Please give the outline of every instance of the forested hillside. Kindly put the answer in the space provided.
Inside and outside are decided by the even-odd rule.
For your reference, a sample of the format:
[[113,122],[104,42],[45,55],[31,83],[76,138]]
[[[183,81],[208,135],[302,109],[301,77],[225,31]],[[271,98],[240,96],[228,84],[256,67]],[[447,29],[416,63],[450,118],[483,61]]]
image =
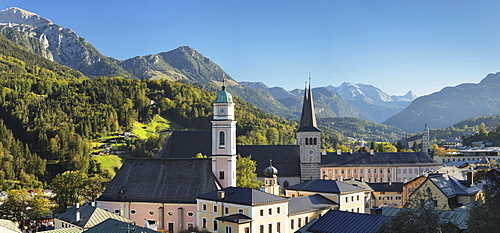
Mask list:
[[[79,170],[85,172],[99,172],[96,164],[90,156],[91,140],[113,133],[128,130],[135,121],[146,122],[155,114],[159,114],[187,128],[196,129],[209,129],[212,115],[212,103],[216,94],[190,85],[164,80],[144,80],[117,78],[105,78],[89,79],[79,72],[37,56],[31,53],[0,35],[0,185],[0,189],[10,189],[17,185],[27,188],[41,187],[41,181],[49,181],[55,174],[68,170]],[[238,142],[248,144],[288,144],[293,142],[296,123],[287,121],[281,118],[267,114],[235,97],[237,105],[236,112]]]

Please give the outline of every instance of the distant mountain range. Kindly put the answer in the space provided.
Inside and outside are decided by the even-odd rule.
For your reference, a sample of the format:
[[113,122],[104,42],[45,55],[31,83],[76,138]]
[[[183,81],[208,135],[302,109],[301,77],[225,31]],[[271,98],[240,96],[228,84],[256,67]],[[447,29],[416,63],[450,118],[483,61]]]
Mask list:
[[[88,76],[119,76],[129,78],[167,79],[196,85],[211,91],[219,90],[224,76],[230,92],[268,113],[296,120],[300,115],[303,90],[299,89],[288,91],[280,87],[268,87],[264,83],[246,82],[237,82],[215,63],[194,49],[184,45],[174,50],[153,55],[139,56],[124,60],[120,60],[104,56],[85,39],[77,35],[73,30],[54,24],[49,20],[27,11],[15,7],[0,11],[0,32],[10,40],[16,42],[32,52],[48,59],[77,70]],[[491,74],[478,84],[464,84],[454,87],[448,87],[436,93],[418,98],[410,92],[403,96],[390,95],[371,85],[344,83],[337,87],[331,86],[314,88],[313,93],[318,118],[345,117],[355,117],[398,127],[408,132],[420,132],[426,122],[432,128],[437,128],[451,126],[459,121],[478,116],[500,114],[499,74]]]
[[452,87],[446,87],[439,91],[429,95],[420,97],[416,99],[404,110],[386,120],[384,124],[396,126],[410,133],[421,132],[426,122],[430,128],[443,128],[451,126],[463,120],[475,117],[484,116],[496,115],[500,114],[500,73],[495,74],[489,74],[478,84],[467,83]]

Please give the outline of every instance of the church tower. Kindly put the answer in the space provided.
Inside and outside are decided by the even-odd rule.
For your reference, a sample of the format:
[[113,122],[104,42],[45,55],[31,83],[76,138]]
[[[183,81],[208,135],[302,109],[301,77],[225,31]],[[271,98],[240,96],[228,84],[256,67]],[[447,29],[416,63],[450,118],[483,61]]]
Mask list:
[[320,153],[321,141],[321,131],[317,127],[311,87],[309,80],[309,89],[306,86],[304,96],[303,105],[299,128],[296,134],[297,144],[299,145],[301,166],[301,182],[316,179],[320,179],[320,169],[321,157]]
[[223,187],[236,187],[236,122],[234,116],[234,103],[232,99],[232,95],[228,92],[226,90],[225,84],[223,84],[222,89],[216,96],[216,99],[213,104],[214,112],[212,123],[212,170],[215,176],[216,176]]
[[426,153],[430,153],[429,152],[431,148],[430,143],[430,131],[426,122],[425,125],[423,132],[422,141],[422,152]]

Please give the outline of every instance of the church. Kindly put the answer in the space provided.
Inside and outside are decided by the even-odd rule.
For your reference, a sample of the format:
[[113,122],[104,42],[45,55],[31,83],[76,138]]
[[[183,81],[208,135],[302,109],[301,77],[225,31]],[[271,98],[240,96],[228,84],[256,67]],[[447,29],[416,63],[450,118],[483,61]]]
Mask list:
[[223,187],[236,186],[236,158],[238,154],[244,157],[251,156],[257,163],[257,174],[260,179],[265,178],[264,171],[272,159],[272,165],[279,170],[278,181],[281,186],[286,187],[310,180],[320,179],[321,151],[320,153],[321,132],[317,127],[311,87],[305,89],[300,125],[296,133],[297,145],[236,145],[236,123],[234,115],[234,104],[231,94],[223,87],[217,95],[213,105],[214,113],[211,131],[174,131],[166,144],[159,154],[157,158],[193,158],[199,153],[212,157],[212,166],[214,175],[218,178]]

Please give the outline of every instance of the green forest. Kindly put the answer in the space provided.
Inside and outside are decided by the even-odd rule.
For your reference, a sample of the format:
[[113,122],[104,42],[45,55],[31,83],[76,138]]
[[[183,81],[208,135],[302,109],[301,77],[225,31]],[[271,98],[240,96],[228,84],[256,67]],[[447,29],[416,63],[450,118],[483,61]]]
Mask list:
[[[109,77],[89,78],[76,71],[34,55],[0,35],[0,190],[7,190],[15,188],[37,188],[46,187],[55,176],[66,171],[80,171],[87,174],[100,174],[99,164],[91,157],[92,141],[98,138],[130,129],[135,121],[147,123],[156,113],[189,129],[211,129],[212,103],[215,97],[216,92],[209,92],[194,86],[166,80],[127,79],[118,77]],[[289,144],[294,143],[296,123],[263,112],[235,97],[238,143],[248,144]],[[153,139],[144,138],[132,141],[128,149],[135,150],[134,156],[155,156],[155,153],[137,153],[147,147],[163,145],[165,137],[153,137]]]

